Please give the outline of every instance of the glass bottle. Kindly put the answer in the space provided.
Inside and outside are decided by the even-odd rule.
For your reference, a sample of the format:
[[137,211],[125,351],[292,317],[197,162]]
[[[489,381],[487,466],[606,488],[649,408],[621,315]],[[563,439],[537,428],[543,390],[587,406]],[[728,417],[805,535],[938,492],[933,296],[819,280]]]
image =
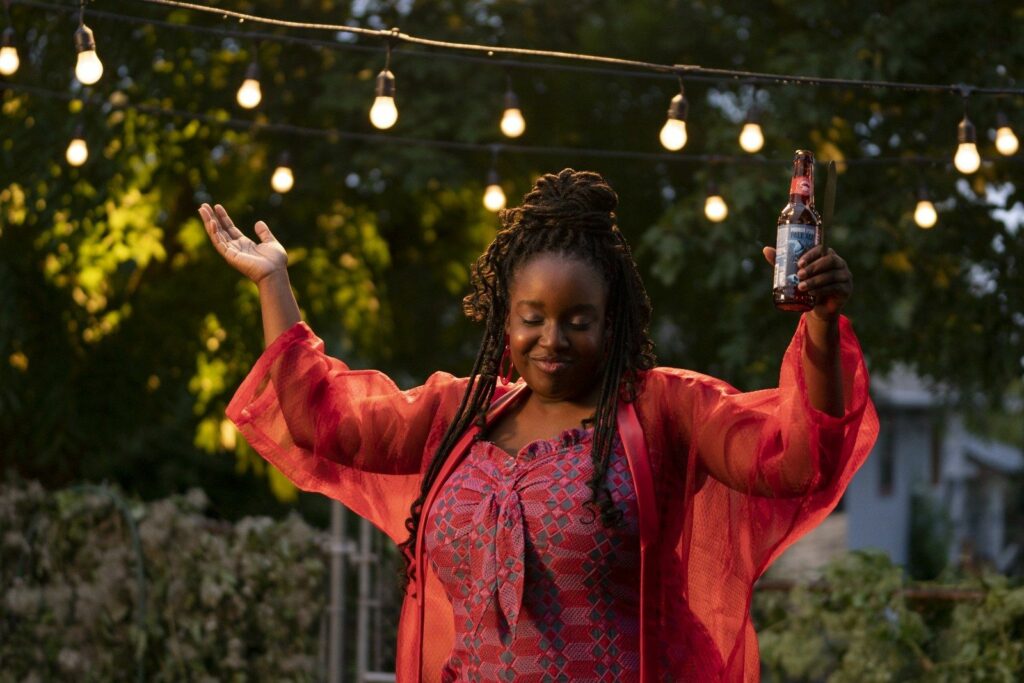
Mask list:
[[793,170],[789,194],[789,201],[780,214],[777,225],[776,257],[773,281],[773,300],[777,309],[789,311],[806,311],[814,307],[814,297],[798,289],[797,263],[801,256],[820,243],[822,238],[821,219],[814,208],[814,157],[812,151],[798,150],[794,153]]

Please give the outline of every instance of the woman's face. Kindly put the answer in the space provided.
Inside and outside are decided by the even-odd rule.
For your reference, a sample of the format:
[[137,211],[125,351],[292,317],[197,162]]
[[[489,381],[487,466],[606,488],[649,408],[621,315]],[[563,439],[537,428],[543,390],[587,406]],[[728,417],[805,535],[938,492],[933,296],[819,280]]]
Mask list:
[[544,252],[532,258],[516,269],[510,289],[510,312],[506,328],[512,360],[517,370],[538,399],[548,401],[585,401],[598,384],[603,366],[606,332],[606,308],[608,295],[602,274],[592,265],[577,258]]

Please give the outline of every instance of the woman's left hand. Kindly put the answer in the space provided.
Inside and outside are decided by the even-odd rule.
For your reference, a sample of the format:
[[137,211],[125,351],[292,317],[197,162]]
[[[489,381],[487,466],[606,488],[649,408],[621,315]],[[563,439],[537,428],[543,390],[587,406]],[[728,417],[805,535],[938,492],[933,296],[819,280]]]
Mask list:
[[[800,281],[799,289],[815,297],[814,316],[824,320],[836,320],[843,307],[852,294],[853,288],[853,277],[846,262],[831,248],[825,249],[820,245],[812,248],[798,260],[798,270],[797,275]],[[770,264],[775,265],[775,248],[765,246],[763,253]]]

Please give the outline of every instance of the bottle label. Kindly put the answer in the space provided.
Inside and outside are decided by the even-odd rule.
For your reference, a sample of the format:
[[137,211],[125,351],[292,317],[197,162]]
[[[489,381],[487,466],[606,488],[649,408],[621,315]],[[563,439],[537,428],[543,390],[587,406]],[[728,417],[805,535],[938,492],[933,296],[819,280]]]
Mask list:
[[806,176],[797,176],[792,178],[790,190],[791,195],[795,194],[809,197],[811,194],[811,187],[810,178]]
[[813,225],[788,223],[778,225],[773,288],[795,287],[799,283],[797,262],[803,254],[815,246],[817,239],[817,227]]

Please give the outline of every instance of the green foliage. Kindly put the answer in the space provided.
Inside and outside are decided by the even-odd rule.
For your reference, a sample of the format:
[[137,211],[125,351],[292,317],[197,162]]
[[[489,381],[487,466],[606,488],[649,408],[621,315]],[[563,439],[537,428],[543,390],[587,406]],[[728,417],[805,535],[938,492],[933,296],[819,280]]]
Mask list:
[[[229,396],[263,348],[257,296],[207,245],[195,212],[200,201],[222,202],[245,231],[264,218],[290,251],[292,279],[305,315],[333,353],[359,366],[377,366],[407,386],[437,369],[467,371],[477,335],[459,313],[469,265],[494,233],[497,221],[479,203],[491,156],[386,142],[394,135],[510,145],[497,130],[506,76],[510,77],[528,121],[521,145],[662,152],[656,137],[676,81],[457,62],[405,44],[392,55],[401,115],[395,130],[368,140],[320,140],[268,130],[264,122],[372,134],[366,115],[383,55],[378,43],[361,38],[330,49],[262,41],[264,102],[255,113],[238,110],[233,94],[254,51],[249,41],[163,26],[124,23],[99,15],[90,18],[106,68],[104,79],[85,92],[71,85],[71,24],[66,13],[14,3],[10,14],[23,49],[21,69],[10,81],[84,98],[67,101],[0,85],[0,433],[4,462],[51,485],[109,478],[148,498],[206,483],[220,511],[233,516],[267,503],[231,484],[235,463],[247,459],[242,443],[226,448],[218,426]],[[641,262],[655,307],[661,362],[720,375],[744,390],[772,385],[794,318],[773,311],[761,245],[772,242],[794,148],[810,147],[823,159],[860,159],[875,155],[950,158],[962,105],[956,97],[918,92],[767,86],[689,79],[690,143],[673,161],[633,161],[561,153],[499,154],[498,165],[512,203],[539,173],[571,166],[603,172],[620,194],[619,219]],[[1009,68],[1024,61],[1020,7],[1004,0],[974,4],[923,1],[855,3],[662,1],[553,3],[536,0],[334,3],[269,0],[249,8],[270,17],[388,27],[432,38],[603,54],[661,62],[820,76],[1010,86]],[[969,181],[942,165],[852,165],[841,172],[832,244],[851,264],[857,288],[848,310],[876,371],[900,360],[970,395],[999,401],[1024,357],[1024,245],[1018,225],[984,200],[984,186],[1000,191],[1002,208],[1020,207],[1016,160],[999,160],[990,145],[997,107],[1019,112],[1019,100],[976,96],[969,103],[987,165]],[[762,109],[770,166],[692,163],[691,154],[742,155],[736,143],[741,117],[755,98]],[[102,8],[186,27],[250,29],[211,15],[117,0]],[[939,225],[925,232],[912,225],[913,192],[923,179],[941,208]],[[272,195],[267,183],[277,156],[285,147],[292,151],[297,186],[284,197]],[[726,223],[711,225],[701,215],[704,187],[716,179],[731,207]],[[78,122],[85,125],[91,160],[78,170],[63,163],[64,147]],[[203,122],[157,112],[171,110],[205,115]],[[242,130],[222,123],[231,117],[253,122]]]
[[[136,503],[117,508],[117,494],[72,490],[47,493],[38,484],[17,482],[0,486],[0,601],[4,605],[0,626],[0,681],[47,680],[112,681],[117,680],[175,681],[198,680],[312,681],[317,679],[319,638],[325,609],[324,536],[293,515],[277,522],[265,517],[246,517],[232,524],[214,522],[206,516],[208,501],[201,489],[147,504]],[[123,515],[127,511],[137,529],[141,558],[133,549],[133,530]],[[141,559],[145,573],[141,582],[136,571]]]
[[1004,577],[989,576],[948,584],[917,584],[919,588],[946,589],[978,594],[954,601],[946,597],[911,599],[903,591],[909,587],[901,569],[893,565],[882,552],[853,552],[833,562],[825,571],[823,586],[799,586],[787,593],[763,591],[756,593],[753,606],[766,681],[893,682],[952,683],[956,681],[1019,681],[1024,673],[1024,586],[1010,584]]

